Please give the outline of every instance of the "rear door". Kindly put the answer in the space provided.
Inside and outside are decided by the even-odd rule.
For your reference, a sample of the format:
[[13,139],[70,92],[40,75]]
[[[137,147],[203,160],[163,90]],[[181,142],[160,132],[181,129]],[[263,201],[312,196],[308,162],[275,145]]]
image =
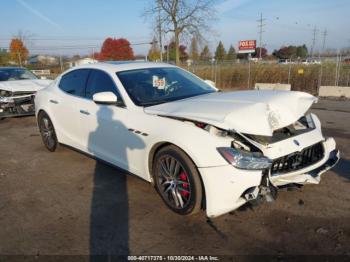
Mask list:
[[50,99],[54,113],[56,126],[62,138],[60,142],[64,143],[79,149],[82,150],[81,130],[80,123],[82,103],[86,100],[85,95],[85,88],[90,70],[88,69],[80,69],[69,72],[62,76],[58,85],[60,90],[59,91],[57,97]]

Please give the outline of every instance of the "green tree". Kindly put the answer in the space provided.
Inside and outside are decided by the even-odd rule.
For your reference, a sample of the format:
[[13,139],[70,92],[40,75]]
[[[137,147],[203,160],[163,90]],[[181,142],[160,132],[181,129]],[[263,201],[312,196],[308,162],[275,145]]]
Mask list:
[[218,61],[223,61],[225,59],[226,55],[226,51],[224,47],[222,42],[220,41],[216,49],[215,54],[215,59]]
[[285,46],[280,48],[279,50],[275,50],[273,53],[274,56],[281,59],[293,59],[298,57],[303,58],[307,57],[308,51],[306,45],[298,46],[288,45],[290,46]]
[[199,58],[198,43],[196,37],[193,37],[191,41],[190,52],[190,57],[193,61],[197,61]]
[[211,56],[209,48],[206,44],[201,52],[200,56],[200,60],[205,61],[209,61],[209,60]]
[[[171,42],[170,44],[165,46],[165,52],[164,56],[166,57],[168,55],[170,61],[176,61],[176,50],[175,46],[176,46],[175,42]],[[179,48],[180,61],[182,62],[186,61],[189,57],[188,53],[186,51],[187,47],[183,45],[180,45]]]
[[226,56],[226,60],[227,60],[231,61],[236,59],[236,53],[235,48],[231,45],[228,52]]
[[10,56],[6,49],[0,49],[0,65],[2,66],[7,65],[10,59]]
[[308,50],[305,44],[301,46],[299,46],[297,47],[296,52],[296,56],[302,58],[306,58],[308,55]]
[[156,38],[154,36],[151,47],[148,53],[148,59],[151,61],[159,61],[160,59],[160,50],[157,44]]

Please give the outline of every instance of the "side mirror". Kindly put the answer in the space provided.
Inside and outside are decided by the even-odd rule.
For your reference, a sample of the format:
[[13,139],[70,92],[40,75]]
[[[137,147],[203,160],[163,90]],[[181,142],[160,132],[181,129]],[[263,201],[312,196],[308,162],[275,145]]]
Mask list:
[[204,82],[212,87],[218,91],[218,88],[216,88],[215,84],[216,83],[210,80],[204,80]]
[[112,92],[100,92],[93,95],[93,101],[97,104],[103,104],[108,105],[117,104],[117,102],[118,100],[116,95]]
[[47,77],[43,76],[41,76],[40,79],[43,80],[47,80]]

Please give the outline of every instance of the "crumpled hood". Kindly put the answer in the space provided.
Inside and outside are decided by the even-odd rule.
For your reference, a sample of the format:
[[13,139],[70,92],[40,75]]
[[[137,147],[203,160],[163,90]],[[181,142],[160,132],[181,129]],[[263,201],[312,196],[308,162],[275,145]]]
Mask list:
[[5,81],[1,81],[0,84],[0,90],[3,90],[13,92],[36,92],[46,87],[51,84],[54,81],[52,80],[34,79],[36,80],[21,80]]
[[317,98],[307,93],[291,91],[261,90],[253,90],[249,91],[223,92],[213,93],[176,101],[144,108],[145,113],[166,116],[177,117],[206,123],[227,130],[234,130],[238,132],[253,135],[272,136],[274,130],[287,126],[295,122],[304,115],[314,102],[317,102]]

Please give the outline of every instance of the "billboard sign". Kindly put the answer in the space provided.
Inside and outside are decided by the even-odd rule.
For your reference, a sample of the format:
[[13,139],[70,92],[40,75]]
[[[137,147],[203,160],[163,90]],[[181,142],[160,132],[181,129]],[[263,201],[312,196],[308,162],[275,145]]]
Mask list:
[[239,53],[254,53],[256,48],[256,40],[241,40],[243,41],[239,41],[239,49],[238,47]]

